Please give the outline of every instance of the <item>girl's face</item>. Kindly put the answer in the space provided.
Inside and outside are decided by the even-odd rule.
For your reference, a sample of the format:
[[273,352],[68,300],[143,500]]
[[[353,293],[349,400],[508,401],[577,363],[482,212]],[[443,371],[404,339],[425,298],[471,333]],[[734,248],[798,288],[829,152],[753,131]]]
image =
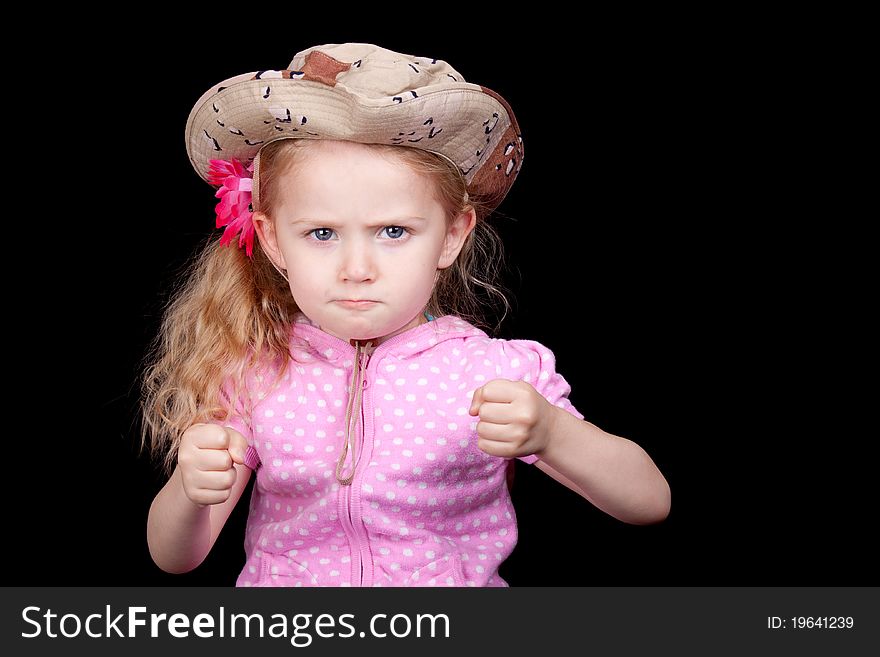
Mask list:
[[254,217],[259,238],[269,257],[281,268],[286,269],[293,298],[300,309],[324,330],[344,340],[355,339],[386,338],[422,323],[422,314],[431,296],[438,270],[452,265],[474,223],[473,212],[462,214],[449,226],[442,206],[433,196],[433,183],[404,165],[361,144],[320,140],[309,143],[296,167],[278,180],[282,187],[273,221],[257,212]]

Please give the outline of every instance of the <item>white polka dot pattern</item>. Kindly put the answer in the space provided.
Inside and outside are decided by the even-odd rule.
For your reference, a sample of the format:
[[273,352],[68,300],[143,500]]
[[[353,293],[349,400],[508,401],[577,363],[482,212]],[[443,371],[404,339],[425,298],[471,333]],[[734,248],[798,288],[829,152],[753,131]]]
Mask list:
[[[240,586],[507,586],[496,570],[517,544],[516,518],[506,486],[506,460],[483,453],[477,446],[476,419],[467,413],[474,390],[495,377],[527,381],[552,403],[582,419],[567,398],[571,388],[556,371],[553,353],[535,341],[494,339],[457,317],[441,317],[394,337],[377,347],[368,364],[363,394],[362,427],[357,439],[358,466],[352,486],[340,486],[333,473],[343,440],[348,385],[353,363],[354,347],[324,332],[302,317],[294,328],[289,372],[273,390],[263,390],[273,379],[267,375],[248,377],[248,393],[255,401],[249,421],[234,415],[227,423],[249,439],[248,465],[257,470],[245,542],[247,560],[236,584]],[[536,456],[521,459],[532,464]]]

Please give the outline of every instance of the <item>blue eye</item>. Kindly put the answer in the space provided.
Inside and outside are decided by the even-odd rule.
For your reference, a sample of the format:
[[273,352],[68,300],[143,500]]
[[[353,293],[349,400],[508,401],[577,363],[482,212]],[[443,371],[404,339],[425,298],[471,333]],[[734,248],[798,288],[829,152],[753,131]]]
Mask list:
[[389,238],[398,239],[405,234],[405,228],[398,226],[389,226],[384,229]]
[[318,228],[310,232],[315,236],[315,238],[320,241],[328,241],[332,236],[333,232],[331,229],[323,228]]

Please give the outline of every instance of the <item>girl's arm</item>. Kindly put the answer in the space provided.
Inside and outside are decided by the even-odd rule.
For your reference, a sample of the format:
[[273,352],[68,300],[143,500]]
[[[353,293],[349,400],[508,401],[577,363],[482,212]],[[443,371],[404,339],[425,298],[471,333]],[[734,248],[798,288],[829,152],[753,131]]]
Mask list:
[[663,521],[668,515],[671,504],[671,492],[667,481],[648,454],[635,442],[603,431],[585,420],[581,420],[560,408],[550,405],[553,418],[550,424],[545,448],[536,453],[540,460],[535,463],[538,468],[584,497],[598,508],[621,521],[633,524],[648,524]]
[[165,571],[175,573],[188,572],[200,564],[208,554],[248,482],[251,470],[243,465],[248,447],[247,439],[233,428],[209,423],[195,423],[182,434],[177,452],[177,466],[170,479],[154,499],[148,518],[148,544],[153,561]]
[[492,455],[510,458],[534,454],[541,459],[535,464],[543,471],[581,495],[603,511],[624,522],[635,524],[648,524],[661,521],[667,517],[672,502],[668,483],[647,453],[637,444],[627,439],[612,435],[550,403],[528,382],[496,379],[475,390],[469,414],[479,416],[477,427],[480,449]]
[[197,505],[184,492],[179,465],[163,488],[156,496],[150,508],[147,526],[147,536],[150,553],[155,563],[163,570],[170,573],[184,573],[192,570],[202,562],[210,551],[233,509],[243,493],[250,478],[251,470],[246,466],[234,463],[236,475],[227,500],[219,504]]

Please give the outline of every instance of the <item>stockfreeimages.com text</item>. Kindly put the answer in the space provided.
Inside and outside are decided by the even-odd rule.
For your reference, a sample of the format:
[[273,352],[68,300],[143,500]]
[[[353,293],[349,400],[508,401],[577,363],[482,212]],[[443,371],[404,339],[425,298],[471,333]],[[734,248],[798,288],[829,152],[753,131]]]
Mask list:
[[261,613],[228,613],[222,605],[215,614],[199,613],[192,618],[186,613],[149,613],[145,606],[133,606],[120,613],[113,612],[107,604],[102,613],[98,612],[83,617],[74,613],[59,614],[51,609],[29,606],[22,609],[22,619],[29,627],[20,635],[24,638],[34,638],[42,636],[53,638],[72,638],[82,636],[93,638],[135,638],[139,636],[185,638],[192,635],[199,638],[256,637],[286,638],[295,647],[308,647],[314,638],[395,637],[450,638],[450,618],[445,614],[418,614],[413,617],[406,614],[373,614],[364,630],[358,630],[354,622],[355,614],[322,614],[300,613],[292,615],[277,613],[267,616]]

